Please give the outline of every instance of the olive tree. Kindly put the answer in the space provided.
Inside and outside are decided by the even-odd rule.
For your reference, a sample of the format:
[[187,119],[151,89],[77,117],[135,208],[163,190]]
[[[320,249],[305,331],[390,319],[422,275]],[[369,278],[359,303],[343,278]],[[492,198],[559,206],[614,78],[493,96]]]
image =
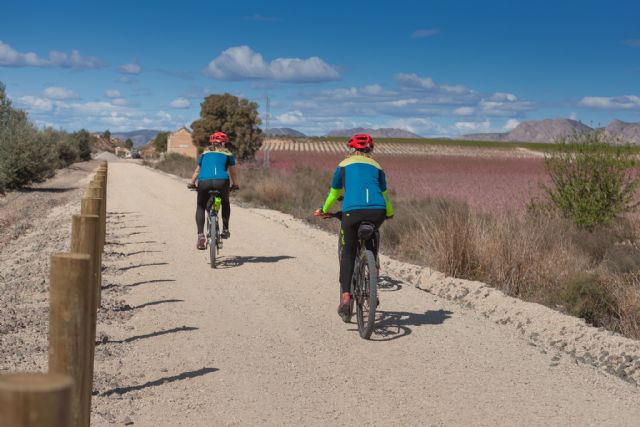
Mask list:
[[193,139],[196,144],[203,147],[209,145],[209,136],[216,131],[224,132],[230,137],[231,149],[239,159],[252,159],[264,140],[262,130],[258,127],[261,122],[259,116],[257,103],[226,93],[221,95],[214,94],[207,96],[201,104],[200,118],[192,122]]

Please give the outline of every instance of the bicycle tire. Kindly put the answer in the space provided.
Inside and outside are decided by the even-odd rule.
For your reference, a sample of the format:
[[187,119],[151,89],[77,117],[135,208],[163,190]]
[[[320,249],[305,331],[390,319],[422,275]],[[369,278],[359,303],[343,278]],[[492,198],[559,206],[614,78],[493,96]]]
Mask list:
[[377,294],[378,278],[375,257],[371,250],[365,250],[358,260],[358,265],[356,266],[357,278],[357,286],[354,297],[356,308],[356,315],[359,333],[363,339],[369,339],[374,329],[375,316],[377,305]]
[[210,229],[209,227],[210,239],[209,245],[210,259],[210,264],[212,269],[216,269],[216,254],[218,242],[217,241],[217,235],[216,230],[217,218],[214,216],[212,221],[209,221]]

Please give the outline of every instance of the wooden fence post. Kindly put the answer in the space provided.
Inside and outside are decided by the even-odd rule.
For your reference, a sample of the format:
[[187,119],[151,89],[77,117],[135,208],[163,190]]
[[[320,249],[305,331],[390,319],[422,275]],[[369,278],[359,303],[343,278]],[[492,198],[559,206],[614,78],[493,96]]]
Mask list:
[[0,374],[0,427],[67,427],[71,425],[71,394],[72,382],[67,375],[38,373]]
[[104,246],[105,243],[103,238],[102,227],[102,218],[101,214],[102,204],[102,199],[99,195],[99,188],[92,186],[87,188],[86,194],[81,203],[81,215],[98,215],[99,219],[98,224],[98,240],[97,244],[99,248],[98,252],[97,269],[98,278],[96,283],[95,304],[96,308],[100,306],[101,300],[102,268],[102,261]]
[[95,347],[97,315],[97,303],[96,299],[101,287],[99,271],[101,250],[99,246],[99,240],[98,236],[99,226],[99,217],[96,215],[73,215],[72,220],[71,247],[71,253],[77,253],[88,254],[91,259],[91,283],[88,284],[89,290],[89,314],[87,336],[87,371],[86,382],[83,386],[88,392],[82,394],[86,401],[82,402],[83,406],[82,410],[86,414],[87,426],[90,419],[91,409],[91,394],[93,382]]
[[84,412],[83,403],[91,400],[84,394],[92,392],[86,388],[88,372],[88,345],[90,313],[91,259],[88,254],[68,253],[51,254],[50,271],[50,301],[49,324],[49,372],[54,373],[69,375],[72,381],[71,396],[71,421],[68,425],[72,427],[84,427],[88,425],[88,414]]

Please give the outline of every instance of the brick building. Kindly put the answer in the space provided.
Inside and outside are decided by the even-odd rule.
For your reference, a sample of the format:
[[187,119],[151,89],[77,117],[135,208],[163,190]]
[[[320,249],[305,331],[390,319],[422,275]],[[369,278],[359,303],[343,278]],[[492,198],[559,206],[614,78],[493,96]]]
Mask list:
[[169,134],[167,142],[167,153],[175,153],[194,158],[197,158],[198,154],[198,149],[193,141],[191,131],[184,127],[183,127],[178,130],[170,134]]

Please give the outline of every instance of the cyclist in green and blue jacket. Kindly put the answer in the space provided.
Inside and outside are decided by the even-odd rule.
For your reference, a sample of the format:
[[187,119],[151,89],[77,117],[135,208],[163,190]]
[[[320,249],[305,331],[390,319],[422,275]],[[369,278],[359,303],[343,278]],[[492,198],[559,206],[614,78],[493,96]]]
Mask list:
[[[338,312],[342,316],[348,315],[350,304],[350,281],[353,274],[354,265],[357,248],[357,232],[359,224],[364,221],[372,222],[378,228],[386,218],[391,218],[394,214],[393,208],[387,192],[386,177],[383,169],[370,155],[373,150],[374,144],[372,138],[366,134],[353,135],[347,146],[354,149],[354,153],[339,164],[334,174],[329,194],[322,208],[315,211],[317,216],[328,213],[334,203],[343,195],[342,210],[343,211],[341,231],[342,257],[340,263],[340,275],[341,297]],[[373,249],[377,252],[377,247]]]
[[232,153],[226,149],[225,144],[230,140],[224,132],[216,132],[210,136],[210,148],[199,156],[198,165],[191,179],[192,186],[197,183],[197,201],[196,220],[198,237],[197,242],[198,249],[206,249],[206,242],[204,231],[205,213],[210,190],[220,190],[222,203],[222,215],[223,229],[220,236],[225,239],[230,237],[229,225],[230,213],[229,192],[232,185],[235,189],[239,188],[235,166],[235,159]]

